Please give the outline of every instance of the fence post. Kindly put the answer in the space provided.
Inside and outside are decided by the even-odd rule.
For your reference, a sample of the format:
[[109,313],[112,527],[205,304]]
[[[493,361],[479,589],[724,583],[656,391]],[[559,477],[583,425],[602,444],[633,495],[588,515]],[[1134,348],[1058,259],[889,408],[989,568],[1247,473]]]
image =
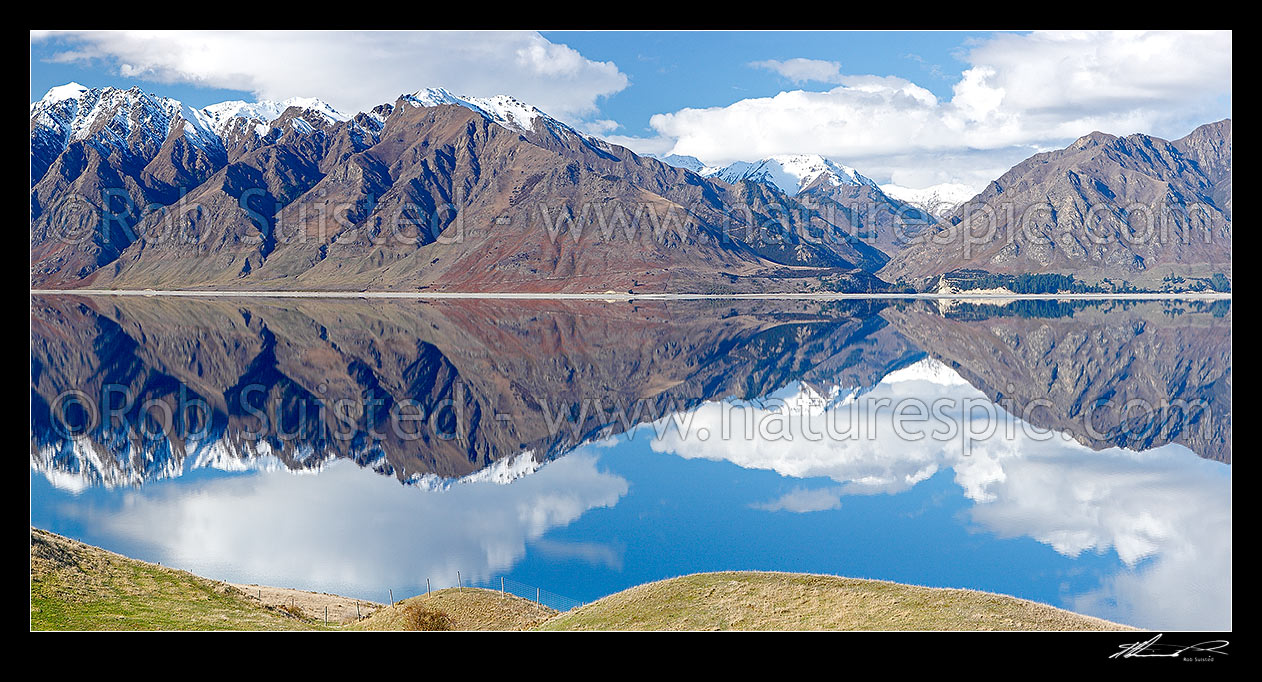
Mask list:
[[462,591],[462,581],[460,572],[459,570],[457,571],[458,575],[458,591]]
[[537,589],[537,595],[536,602],[540,604],[541,604],[540,594],[541,590],[537,586],[536,591]]
[[430,592],[430,580],[428,577],[426,580],[427,589],[426,587],[426,596],[428,596]]
[[392,594],[392,588],[389,589],[390,601],[392,607],[394,603],[394,602]]
[[356,601],[357,617],[357,619],[363,618],[360,612],[360,606],[358,601]]
[[501,595],[503,599],[505,596],[504,579],[505,578],[501,577]]

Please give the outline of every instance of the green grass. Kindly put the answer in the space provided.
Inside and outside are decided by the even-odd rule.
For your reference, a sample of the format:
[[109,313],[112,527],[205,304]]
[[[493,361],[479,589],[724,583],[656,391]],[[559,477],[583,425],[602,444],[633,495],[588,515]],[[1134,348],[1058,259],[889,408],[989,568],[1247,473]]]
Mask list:
[[313,620],[299,619],[251,599],[235,587],[180,571],[132,559],[37,529],[31,530],[31,630],[270,630],[325,629]]
[[881,581],[806,574],[764,572],[729,572],[697,574],[637,586],[555,617],[540,626],[541,630],[1111,630],[1130,629],[1123,626],[1017,598],[969,590],[928,588]]

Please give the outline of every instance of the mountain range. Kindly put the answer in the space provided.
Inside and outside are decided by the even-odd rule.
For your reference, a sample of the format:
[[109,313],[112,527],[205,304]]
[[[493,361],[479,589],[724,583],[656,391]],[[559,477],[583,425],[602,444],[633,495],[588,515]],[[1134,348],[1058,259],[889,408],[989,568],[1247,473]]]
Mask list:
[[[1010,278],[1033,273],[1068,273],[1088,283],[1107,281],[1196,285],[1218,274],[1230,280],[1230,120],[1204,126],[1180,141],[1090,134],[1064,150],[1035,155],[960,206],[958,187],[915,191],[875,182],[847,166],[814,154],[785,155],[713,168],[690,156],[648,157],[582,133],[512,96],[464,97],[439,89],[424,89],[350,116],[317,99],[221,103],[199,109],[137,89],[90,88],[68,83],[31,104],[31,283],[40,288],[625,292],[699,293],[932,289],[959,271]],[[1131,238],[1137,205],[1177,207],[1163,243],[1096,246],[1083,237],[1088,215],[1101,216],[1112,239]],[[977,215],[1008,211],[1013,203],[1047,208],[1031,243],[1012,238],[1015,222],[1002,220],[980,238]]]

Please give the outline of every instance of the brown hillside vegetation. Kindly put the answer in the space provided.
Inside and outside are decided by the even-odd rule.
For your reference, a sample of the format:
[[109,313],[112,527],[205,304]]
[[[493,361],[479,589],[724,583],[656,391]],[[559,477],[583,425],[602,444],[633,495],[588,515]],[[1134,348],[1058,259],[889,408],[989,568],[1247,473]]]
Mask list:
[[[382,608],[370,617],[354,625],[349,629],[378,630],[448,629],[453,630],[528,630],[556,615],[557,611],[520,597],[492,590],[466,587],[462,589],[450,588],[410,598]],[[416,627],[415,619],[441,613],[449,619],[448,627]],[[438,622],[438,618],[431,618],[428,622]]]
[[918,587],[890,582],[819,575],[771,572],[724,572],[691,575],[637,586],[553,618],[540,628],[546,630],[1125,630],[1129,627],[1024,600],[971,590]]

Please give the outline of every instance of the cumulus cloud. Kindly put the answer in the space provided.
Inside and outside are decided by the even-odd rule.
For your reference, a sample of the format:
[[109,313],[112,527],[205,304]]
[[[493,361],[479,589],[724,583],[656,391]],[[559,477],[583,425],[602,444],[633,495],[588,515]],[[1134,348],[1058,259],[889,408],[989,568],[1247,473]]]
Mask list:
[[749,66],[775,72],[794,83],[799,84],[811,81],[829,83],[836,83],[842,81],[839,62],[801,58],[794,58],[787,60],[767,60],[750,62]]
[[553,43],[535,32],[305,31],[104,31],[59,33],[31,32],[32,43],[56,37],[66,48],[53,57],[64,62],[103,60],[114,65],[123,77],[248,91],[265,100],[314,95],[349,113],[364,110],[425,87],[443,87],[462,94],[481,96],[509,93],[559,117],[578,120],[596,112],[598,99],[626,88],[629,79],[613,63],[590,60],[566,45]]
[[[1230,115],[1231,79],[1231,32],[1060,32],[998,35],[969,47],[962,57],[970,66],[960,74],[947,101],[913,82],[897,77],[836,74],[837,87],[826,91],[794,90],[705,109],[689,108],[653,116],[650,123],[662,139],[674,142],[669,152],[696,156],[712,164],[755,159],[782,153],[821,153],[856,166],[871,177],[916,186],[952,181],[979,184],[966,170],[976,156],[989,167],[1007,166],[1038,151],[1061,146],[1094,129],[1121,135],[1142,132],[1170,138],[1188,133],[1194,126]],[[911,178],[912,170],[932,159],[941,162],[937,178]]]

